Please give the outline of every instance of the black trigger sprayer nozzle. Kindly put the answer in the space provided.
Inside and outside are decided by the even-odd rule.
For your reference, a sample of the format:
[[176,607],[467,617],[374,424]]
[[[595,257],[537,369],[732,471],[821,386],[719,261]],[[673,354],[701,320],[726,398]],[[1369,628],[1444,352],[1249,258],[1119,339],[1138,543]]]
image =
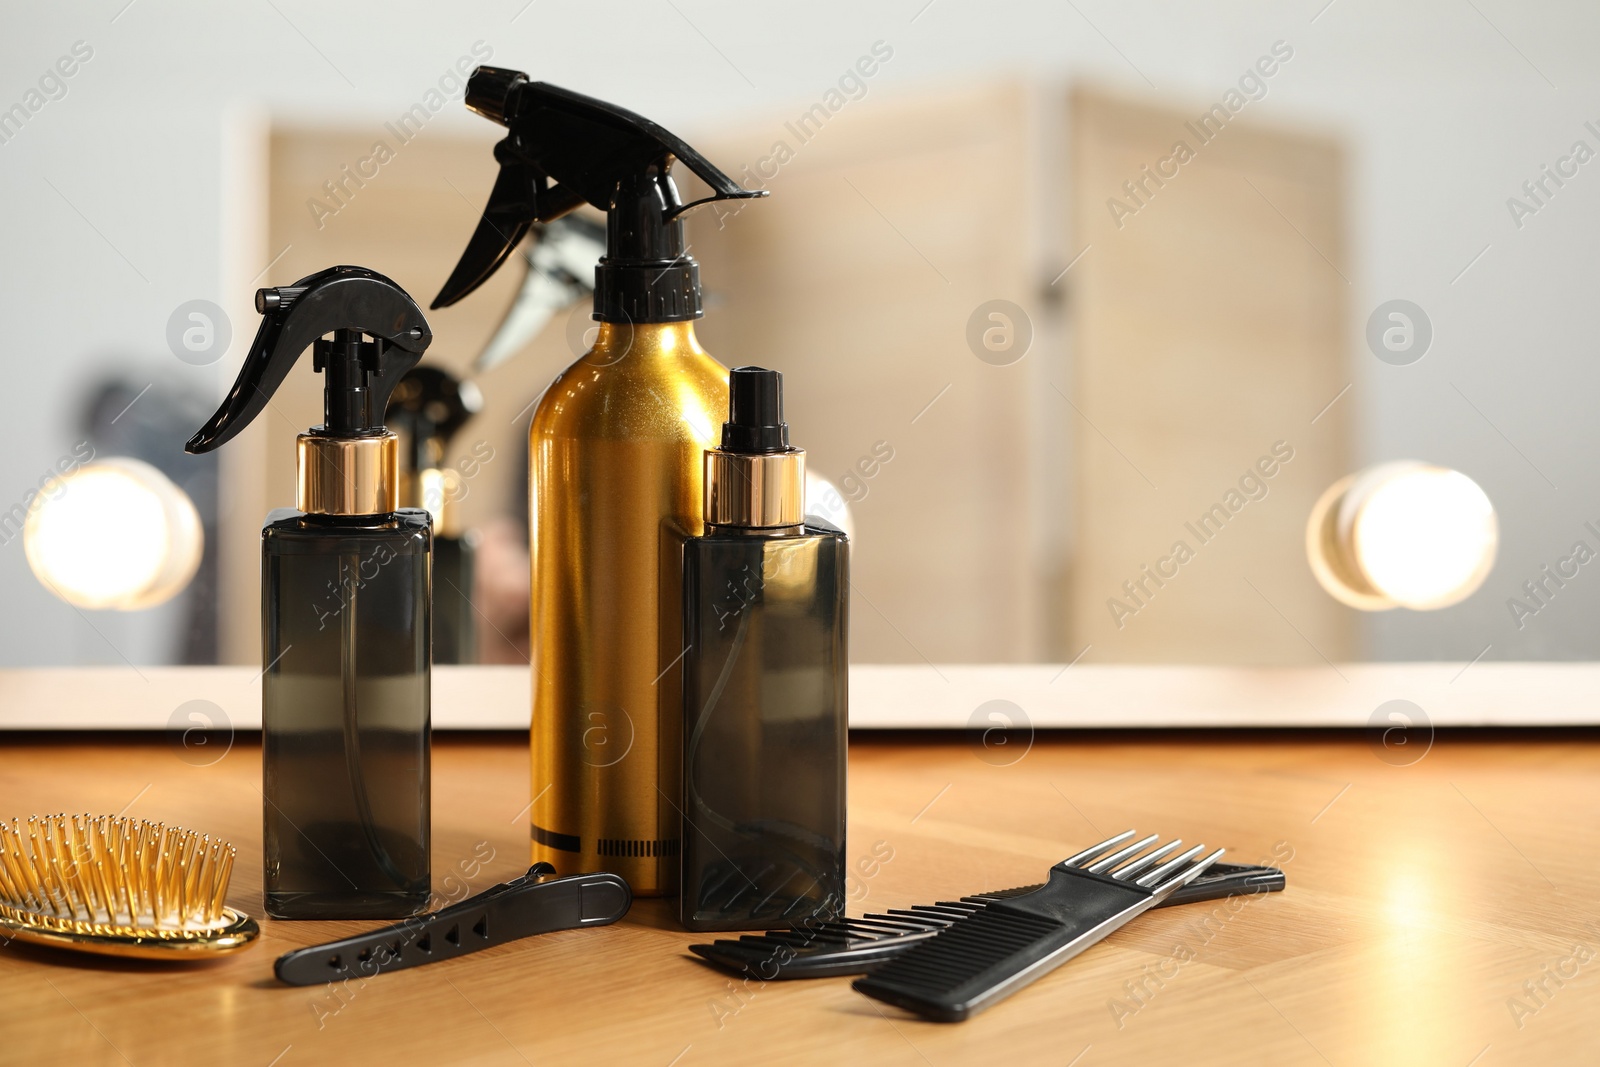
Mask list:
[[235,436],[264,409],[303,351],[311,346],[315,369],[324,375],[324,423],[318,432],[329,437],[351,437],[383,432],[388,397],[399,379],[419,361],[433,337],[420,308],[405,291],[387,277],[359,267],[337,266],[305,277],[290,286],[260,289],[256,295],[256,309],[264,316],[237,378],[218,410],[184,447],[188,453],[212,451]]
[[[496,271],[535,222],[551,222],[586,203],[607,213],[607,251],[596,270],[595,317],[603,321],[640,323],[683,321],[701,317],[698,268],[684,247],[682,215],[713,201],[762,197],[767,191],[744,189],[683,140],[652,121],[615,105],[528,78],[518,71],[480,66],[470,78],[465,100],[468,108],[510,130],[494,151],[501,168],[481,221],[456,267],[431,306],[449,306],[472,292]],[[687,204],[681,200],[670,173],[674,161],[681,162],[710,187],[711,196]]]

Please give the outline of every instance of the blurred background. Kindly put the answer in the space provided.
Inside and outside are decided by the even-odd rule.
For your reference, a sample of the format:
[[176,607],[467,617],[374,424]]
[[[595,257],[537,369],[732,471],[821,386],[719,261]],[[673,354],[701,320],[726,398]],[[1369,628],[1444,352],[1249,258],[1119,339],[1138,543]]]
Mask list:
[[[1168,662],[1282,664],[1351,660],[1590,659],[1600,647],[1600,531],[1593,238],[1600,224],[1600,86],[1592,70],[1600,10],[1575,2],[1310,0],[1217,4],[920,0],[771,7],[710,0],[416,4],[113,0],[11,11],[0,47],[0,193],[8,207],[0,283],[9,418],[0,459],[0,666],[259,662],[259,527],[268,508],[293,504],[293,435],[320,421],[319,386],[304,365],[252,432],[208,458],[181,449],[231,382],[258,324],[252,293],[339,262],[380,270],[427,304],[464,249],[495,176],[496,128],[461,106],[466,73],[489,62],[632,108],[669,127],[766,200],[693,215],[689,233],[708,293],[700,339],[726,365],[757,363],[785,371],[791,425],[855,534],[852,654],[856,662]],[[478,660],[520,663],[526,651],[526,429],[534,398],[585,347],[586,299],[485,371],[473,370],[524,281],[518,265],[457,306],[434,313],[429,362],[477,385],[483,404],[446,449],[461,521],[477,544]],[[1367,598],[1335,595],[1317,575],[1312,509],[1341,478],[1401,459],[1461,472],[1493,502],[1499,549],[1474,496],[1395,489],[1399,504],[1369,519]],[[136,531],[163,514],[205,546],[187,563],[134,563],[46,529],[25,546],[28,515],[77,499],[91,528]],[[159,494],[93,497],[74,475],[118,457],[150,465]],[[112,604],[62,588],[78,580],[156,591]],[[1435,564],[1450,572],[1409,598],[1400,587]]]

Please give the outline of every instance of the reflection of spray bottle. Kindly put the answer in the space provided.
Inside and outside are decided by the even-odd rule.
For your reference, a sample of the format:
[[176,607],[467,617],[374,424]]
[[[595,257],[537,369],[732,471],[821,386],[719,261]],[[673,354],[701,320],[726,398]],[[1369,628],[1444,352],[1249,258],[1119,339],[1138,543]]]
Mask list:
[[595,263],[605,252],[605,227],[589,218],[575,214],[532,226],[533,238],[525,247],[526,272],[520,290],[498,327],[476,359],[473,369],[480,374],[510,358],[539,334],[554,315],[593,293]]
[[[500,69],[477,69],[467,90],[467,106],[511,131],[495,148],[501,169],[481,222],[434,306],[453,304],[476,288],[502,263],[535,221],[551,221],[587,203],[608,212],[606,253],[596,271],[595,318],[601,323],[594,347],[550,385],[536,410],[530,431],[533,681],[532,858],[579,870],[607,870],[626,876],[636,895],[660,894],[674,889],[679,848],[676,803],[681,731],[681,538],[701,532],[702,463],[728,402],[727,371],[699,346],[691,322],[702,314],[697,265],[685,251],[682,214],[703,202],[763,195],[744,190],[678,137],[637,114]],[[710,198],[683,204],[669,172],[680,161],[711,187]]]
[[466,491],[460,471],[444,461],[452,438],[482,407],[481,393],[471,381],[462,382],[435,366],[414,367],[397,384],[387,406],[386,423],[403,435],[406,446],[400,480],[400,506],[427,510],[434,521],[432,654],[434,663],[468,664],[477,662],[477,627],[473,598],[477,531],[461,529],[458,506]]
[[430,895],[430,752],[429,569],[432,526],[427,512],[398,507],[397,438],[382,423],[390,391],[426,350],[432,334],[417,304],[388,278],[357,267],[335,267],[256,295],[263,322],[232,388],[218,411],[185,446],[189,453],[205,453],[226,443],[261,412],[307,346],[324,378],[324,423],[297,438],[297,508],[273,510],[263,528],[262,688],[265,908],[274,919],[399,918],[424,908]]

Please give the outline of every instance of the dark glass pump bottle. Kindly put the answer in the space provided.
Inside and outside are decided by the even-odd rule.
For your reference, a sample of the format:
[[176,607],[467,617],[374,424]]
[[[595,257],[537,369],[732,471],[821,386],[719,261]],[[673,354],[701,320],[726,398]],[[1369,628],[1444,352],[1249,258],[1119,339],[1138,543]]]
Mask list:
[[432,531],[428,512],[398,507],[398,439],[381,421],[389,392],[432,340],[419,308],[390,280],[359,268],[335,267],[284,288],[261,290],[256,299],[265,318],[236,384],[219,412],[186,446],[193,453],[217,448],[259,412],[308,344],[325,384],[325,424],[297,438],[297,508],[272,511],[263,528],[263,758],[265,911],[278,919],[402,918],[426,907],[430,894],[430,574]]
[[706,453],[705,535],[685,542],[685,716],[683,738],[683,844],[679,919],[690,930],[758,929],[839,915],[844,906],[846,797],[848,542],[842,531],[803,513],[804,451],[790,447],[781,409],[781,374],[748,366],[730,372],[730,419],[723,426],[722,448]]

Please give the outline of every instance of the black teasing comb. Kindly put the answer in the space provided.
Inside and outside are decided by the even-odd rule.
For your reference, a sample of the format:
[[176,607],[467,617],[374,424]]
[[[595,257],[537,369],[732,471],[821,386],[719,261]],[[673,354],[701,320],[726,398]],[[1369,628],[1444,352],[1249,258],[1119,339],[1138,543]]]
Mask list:
[[874,973],[852,983],[856,991],[935,1021],[963,1021],[1043,976],[1201,876],[1224,852],[1220,849],[1197,860],[1205,845],[1197,845],[1168,860],[1183,843],[1178,839],[1145,852],[1160,836],[1151,835],[1115,851],[1110,851],[1135,833],[1130,829],[1055,865],[1045,886],[1022,896],[998,900],[908,950]]
[[[1042,883],[966,896],[957,901],[943,901],[845,919],[798,923],[795,927],[689,946],[690,950],[712,965],[736,975],[753,975],[765,980],[796,980],[872,973],[890,961],[954,923],[966,919],[993,902],[1025,895],[1042,888]],[[1175,890],[1155,907],[1165,907],[1282,890],[1287,882],[1283,872],[1275,867],[1217,862],[1192,882]]]

